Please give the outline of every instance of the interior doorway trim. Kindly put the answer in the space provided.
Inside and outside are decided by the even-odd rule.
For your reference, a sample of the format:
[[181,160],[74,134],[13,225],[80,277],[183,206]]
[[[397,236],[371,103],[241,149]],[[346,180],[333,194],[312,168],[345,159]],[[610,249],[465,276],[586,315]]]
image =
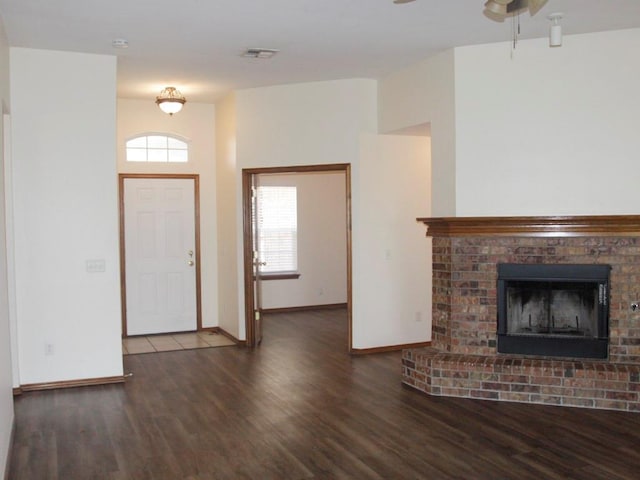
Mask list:
[[120,273],[121,297],[122,336],[127,338],[126,285],[126,274],[125,224],[124,183],[126,179],[192,179],[194,183],[194,222],[195,234],[196,304],[197,330],[202,331],[201,295],[200,228],[199,174],[126,174],[119,174],[119,210],[120,234],[119,238],[120,244]]
[[252,245],[253,229],[251,214],[251,194],[252,176],[262,174],[295,173],[324,172],[344,172],[345,176],[346,207],[347,257],[347,300],[348,322],[348,351],[352,353],[352,223],[351,212],[352,208],[351,201],[351,164],[325,164],[321,165],[290,166],[242,169],[243,237],[244,283],[245,311],[246,342],[248,347],[254,347],[256,343],[256,332],[254,326],[254,310],[253,249]]

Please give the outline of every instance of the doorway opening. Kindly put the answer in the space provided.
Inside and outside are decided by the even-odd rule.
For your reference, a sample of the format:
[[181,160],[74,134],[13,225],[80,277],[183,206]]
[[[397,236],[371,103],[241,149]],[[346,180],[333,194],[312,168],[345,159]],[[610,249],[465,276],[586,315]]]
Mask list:
[[258,180],[260,175],[327,173],[343,173],[344,181],[345,236],[346,250],[345,266],[346,276],[346,299],[348,323],[348,351],[352,351],[352,262],[351,219],[351,187],[350,164],[328,164],[321,165],[243,169],[242,174],[243,216],[243,247],[244,269],[245,316],[247,346],[254,347],[260,344],[262,315],[261,300],[261,281],[260,266],[264,263],[257,251],[256,247],[258,239],[258,225],[255,214],[257,195],[253,194],[256,190]]
[[122,337],[202,330],[201,309],[199,193],[199,176],[188,174],[119,174],[120,251],[120,260],[122,311]]

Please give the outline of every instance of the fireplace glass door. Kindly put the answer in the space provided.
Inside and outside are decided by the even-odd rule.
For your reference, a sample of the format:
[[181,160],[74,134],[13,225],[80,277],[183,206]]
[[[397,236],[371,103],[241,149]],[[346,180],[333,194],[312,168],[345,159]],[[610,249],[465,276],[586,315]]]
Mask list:
[[599,265],[536,265],[502,264],[498,266],[498,352],[567,357],[606,358],[608,347],[608,283],[610,267]]
[[507,322],[507,333],[519,335],[552,335],[590,337],[596,337],[598,333],[598,285],[594,283],[564,282],[544,282],[512,281],[507,285],[507,309],[510,313]]

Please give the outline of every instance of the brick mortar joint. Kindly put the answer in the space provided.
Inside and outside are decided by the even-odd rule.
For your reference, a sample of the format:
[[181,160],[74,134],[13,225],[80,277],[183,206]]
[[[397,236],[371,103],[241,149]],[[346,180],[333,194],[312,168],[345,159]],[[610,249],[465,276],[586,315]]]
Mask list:
[[537,368],[560,369],[570,369],[574,371],[590,371],[608,373],[640,373],[640,364],[630,363],[611,363],[607,361],[587,360],[570,360],[548,359],[497,355],[493,356],[488,356],[458,353],[440,352],[432,346],[420,349],[403,350],[403,358],[408,359],[404,352],[411,352],[410,360],[417,364],[429,360],[432,364],[433,361],[466,366],[500,366],[515,369],[533,369]]

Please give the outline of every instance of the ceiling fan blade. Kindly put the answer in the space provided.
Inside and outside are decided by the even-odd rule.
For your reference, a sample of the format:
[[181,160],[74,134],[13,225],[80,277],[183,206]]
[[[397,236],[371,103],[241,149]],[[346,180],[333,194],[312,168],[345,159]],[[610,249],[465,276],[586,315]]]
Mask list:
[[512,0],[507,6],[507,10],[509,14],[514,14],[526,10],[528,7],[530,14],[530,16],[534,16],[547,2],[547,0]]
[[544,7],[548,0],[529,0],[528,3],[529,3],[529,7],[530,15],[533,16],[537,13]]
[[493,0],[488,0],[485,4],[485,14],[490,14],[491,16],[502,17],[507,15],[507,9],[506,5],[501,4]]
[[485,4],[484,15],[490,19],[498,22],[502,22],[507,18],[514,16],[528,9],[532,17],[544,7],[548,0],[487,0]]
[[528,0],[514,0],[508,4],[507,7],[507,12],[510,14],[514,14],[527,8],[528,6]]

